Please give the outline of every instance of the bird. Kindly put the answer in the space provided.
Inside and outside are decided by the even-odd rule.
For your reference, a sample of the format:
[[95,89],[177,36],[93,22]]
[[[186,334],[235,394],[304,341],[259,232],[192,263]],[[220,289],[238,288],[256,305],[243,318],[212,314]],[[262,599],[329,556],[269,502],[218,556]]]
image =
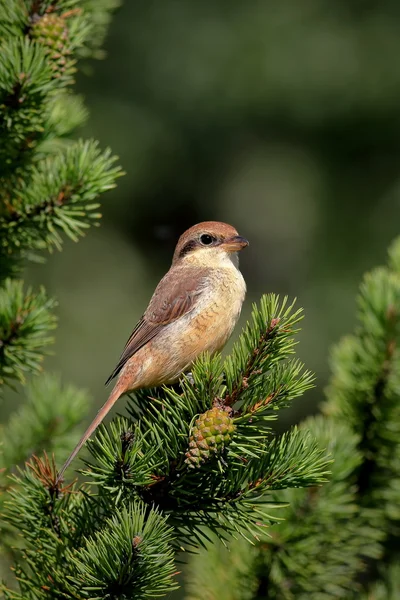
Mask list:
[[213,354],[221,350],[229,339],[239,318],[246,291],[246,285],[239,268],[238,252],[249,245],[248,240],[240,235],[232,225],[216,221],[206,221],[192,226],[180,236],[175,249],[170,269],[158,284],[146,310],[131,334],[115,368],[107,380],[106,385],[116,378],[116,382],[109,396],[58,473],[56,483],[60,482],[65,471],[82,447],[91,436],[120,397],[137,389],[154,387],[177,382],[182,374],[187,373],[197,357],[206,352]]

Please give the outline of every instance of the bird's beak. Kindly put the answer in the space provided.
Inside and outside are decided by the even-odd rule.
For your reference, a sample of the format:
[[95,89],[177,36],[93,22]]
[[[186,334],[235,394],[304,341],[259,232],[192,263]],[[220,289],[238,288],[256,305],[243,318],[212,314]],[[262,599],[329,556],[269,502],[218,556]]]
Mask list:
[[249,245],[249,243],[247,239],[241,236],[233,236],[233,237],[225,239],[221,244],[225,251],[230,252],[235,252],[239,251],[243,249]]

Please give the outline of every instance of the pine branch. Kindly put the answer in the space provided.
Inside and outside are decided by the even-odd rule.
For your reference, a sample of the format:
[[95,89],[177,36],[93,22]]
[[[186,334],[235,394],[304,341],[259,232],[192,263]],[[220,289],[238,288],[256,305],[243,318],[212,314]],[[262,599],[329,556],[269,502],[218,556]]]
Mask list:
[[87,56],[97,52],[106,30],[111,13],[118,4],[115,0],[103,0],[95,4],[76,0],[58,0],[56,4],[46,0],[29,1],[25,3],[1,0],[5,15],[0,24],[0,135],[2,140],[0,154],[0,281],[17,273],[23,258],[34,256],[29,251],[61,246],[63,233],[75,240],[99,217],[97,199],[98,195],[114,186],[115,179],[122,174],[109,151],[100,152],[95,142],[72,143],[65,138],[74,128],[83,122],[87,114],[80,98],[72,96],[67,88],[71,83],[76,61],[80,51]]
[[[107,517],[99,510],[95,499],[84,489],[77,490],[74,485],[61,488],[56,484],[56,465],[46,458],[42,460],[35,458],[25,471],[13,479],[15,487],[9,493],[10,500],[6,506],[7,519],[24,536],[23,563],[19,562],[16,572],[24,598],[90,598],[152,598],[177,588],[172,548],[173,533],[160,513],[137,502],[113,510],[113,516]],[[7,597],[13,597],[9,589],[0,587]]]
[[[36,379],[27,386],[27,400],[17,412],[13,413],[9,421],[0,428],[0,437],[2,441],[0,448],[0,513],[4,514],[4,503],[8,496],[12,482],[9,476],[15,470],[17,465],[21,465],[34,454],[42,453],[44,448],[51,452],[55,452],[60,461],[67,457],[71,447],[79,440],[80,432],[77,426],[86,413],[88,405],[88,398],[85,393],[71,386],[62,386],[58,377],[47,375]],[[15,561],[17,552],[16,547],[21,546],[21,542],[10,524],[0,519],[0,549],[11,559]],[[42,478],[42,483],[48,487],[49,477]],[[47,463],[47,474],[52,472],[49,463]],[[42,472],[46,474],[46,467]]]
[[54,300],[48,299],[43,289],[34,294],[29,287],[25,293],[23,287],[23,282],[7,280],[4,287],[0,289],[0,384],[6,383],[10,384],[12,380],[24,383],[27,373],[34,374],[40,371],[42,359],[45,352],[45,346],[54,341],[49,332],[54,329],[56,321],[50,311],[55,305]]
[[[70,546],[75,547],[82,543],[82,535],[88,534],[88,528],[82,527],[86,510],[86,497],[84,491],[78,493],[74,485],[64,487],[56,486],[55,481],[57,472],[54,463],[45,458],[44,460],[34,459],[19,476],[13,476],[5,507],[5,515],[8,523],[23,536],[23,546],[20,550],[22,555],[17,564],[16,573],[23,598],[46,598],[50,593],[55,597],[77,598],[66,594],[68,584],[65,580],[65,562],[59,560]],[[6,588],[0,590],[7,594]]]
[[91,599],[94,595],[99,598],[122,598],[140,600],[164,595],[178,587],[173,577],[176,573],[174,565],[174,554],[171,547],[173,532],[160,513],[154,510],[148,510],[146,506],[137,503],[124,508],[113,517],[106,521],[102,531],[93,536],[73,558],[73,565],[76,570],[75,580],[71,588],[79,593],[79,597]]
[[114,166],[116,159],[108,150],[101,152],[96,142],[85,142],[81,141],[68,148],[63,152],[40,162],[34,170],[28,182],[23,182],[15,194],[0,221],[0,231],[2,252],[11,255],[26,247],[40,249],[44,247],[61,249],[63,233],[76,242],[91,224],[95,224],[100,215],[97,211],[99,204],[95,201],[98,195],[115,187],[115,179],[122,174],[120,168]]
[[[94,479],[107,502],[119,503],[139,498],[150,506],[158,506],[174,526],[181,544],[203,543],[204,525],[221,535],[229,531],[252,537],[278,518],[269,514],[269,509],[279,506],[277,502],[270,503],[270,491],[282,488],[319,485],[326,480],[329,460],[305,432],[295,430],[276,439],[265,426],[265,420],[275,418],[276,410],[311,386],[310,374],[304,374],[300,362],[284,361],[293,349],[293,325],[300,313],[293,314],[273,296],[263,297],[259,307],[254,307],[252,320],[237,344],[232,357],[223,363],[220,356],[203,356],[194,364],[190,378],[183,378],[179,386],[135,393],[129,408],[132,421],[119,421],[108,430],[102,428],[89,448],[96,463],[89,462],[86,475]],[[218,450],[219,430],[231,422],[231,433]],[[195,442],[190,442],[194,422],[205,434]],[[188,444],[201,444],[197,452],[192,448],[193,462],[188,461]],[[273,343],[268,332],[272,320],[276,322]],[[255,355],[257,362],[252,364],[258,370],[254,377],[248,367]],[[223,370],[226,363],[236,378],[230,377]],[[226,406],[235,397],[235,412]],[[274,402],[266,403],[262,400],[272,394]],[[208,449],[211,442],[215,444],[212,456]],[[245,377],[249,380],[248,388],[242,385]],[[240,377],[239,364],[246,376]],[[131,442],[124,446],[126,435]],[[252,400],[247,389],[252,389]]]
[[[400,434],[400,380],[399,376],[400,360],[399,346],[400,336],[400,274],[387,268],[379,268],[367,275],[361,287],[358,303],[358,326],[354,336],[346,338],[334,349],[332,364],[333,377],[327,392],[328,402],[324,411],[339,420],[346,420],[360,435],[359,448],[364,458],[358,474],[358,484],[361,502],[366,506],[384,508],[388,515],[399,515],[397,508],[400,495],[396,489],[388,490],[388,482],[400,480],[400,446],[398,441]],[[396,251],[392,250],[392,265],[397,259]]]
[[[239,576],[248,582],[243,598],[271,598],[293,600],[304,600],[308,598],[350,598],[353,592],[361,588],[354,583],[354,577],[365,567],[364,562],[370,558],[380,556],[379,542],[383,534],[371,527],[367,518],[363,518],[356,504],[356,489],[355,485],[357,469],[362,462],[362,455],[357,449],[359,438],[347,427],[318,417],[309,419],[300,428],[308,432],[335,457],[329,482],[322,487],[303,489],[291,489],[272,494],[275,501],[286,502],[286,507],[280,509],[280,522],[268,530],[268,536],[264,535],[254,549],[248,549],[241,540],[229,540],[229,551],[215,540],[190,561],[188,575],[189,599],[194,600],[219,597],[228,600],[243,600],[234,587],[226,586],[224,592],[221,578],[223,565],[227,563],[233,580]],[[208,571],[214,575],[204,580],[202,588],[198,585],[200,574]]]
[[25,3],[6,0],[0,0],[0,11],[1,15],[0,24],[0,42],[5,39],[20,35],[26,25],[27,17],[27,9]]
[[[25,375],[39,372],[45,345],[52,341],[49,334],[56,324],[51,312],[54,304],[42,290],[37,294],[23,290],[22,282],[8,280],[20,271],[24,258],[37,259],[36,250],[61,248],[64,235],[76,241],[100,217],[97,198],[101,193],[114,187],[116,179],[121,173],[109,151],[101,152],[95,142],[75,142],[66,138],[71,131],[83,122],[87,114],[81,99],[69,93],[79,57],[100,55],[99,47],[104,37],[110,14],[117,4],[116,0],[100,0],[96,3],[80,0],[0,0],[0,209],[0,324],[0,383],[25,380]],[[81,598],[82,581],[96,572],[84,561],[92,556],[87,540],[100,532],[111,512],[84,488],[59,487],[55,484],[56,468],[52,460],[34,458],[26,470],[10,480],[7,475],[33,452],[55,449],[60,461],[76,442],[75,426],[87,405],[86,395],[72,388],[63,388],[55,377],[40,379],[28,392],[28,403],[12,416],[8,425],[4,426],[0,473],[0,502],[2,511],[7,498],[7,521],[1,523],[1,542],[14,557],[21,594],[3,588],[6,598]],[[146,537],[131,565],[140,576],[138,585],[144,593],[175,587],[170,575],[170,546],[166,547],[165,560],[153,553]],[[161,516],[156,529],[155,516],[153,522],[155,532],[168,537]],[[109,567],[117,559],[114,574],[123,561],[110,551]],[[117,580],[109,583],[116,591],[120,582],[120,571]],[[165,565],[157,575],[154,563]],[[15,545],[16,531],[21,537],[12,551],[10,545]],[[123,515],[114,510],[115,518]]]
[[[272,410],[277,406],[283,407],[286,403],[312,386],[313,376],[307,371],[301,375],[303,366],[299,361],[293,362],[292,387],[288,385],[290,380],[286,361],[294,352],[295,341],[294,336],[299,330],[296,326],[303,318],[301,309],[293,312],[294,303],[288,306],[288,298],[284,298],[280,306],[278,296],[271,294],[262,296],[259,308],[254,304],[251,320],[234,346],[231,354],[224,363],[227,392],[224,403],[231,406],[239,405],[241,413],[268,413],[273,420]],[[274,391],[266,389],[267,384],[274,378],[281,378]],[[283,370],[278,366],[283,363]],[[289,380],[284,382],[287,375]]]
[[30,163],[37,158],[36,154],[42,150],[41,145],[70,131],[75,124],[81,122],[82,112],[79,118],[74,118],[72,103],[69,112],[69,123],[64,124],[62,134],[53,119],[54,99],[67,106],[62,96],[66,96],[67,86],[73,83],[76,60],[80,52],[87,56],[95,54],[100,55],[99,46],[104,38],[112,10],[116,8],[117,2],[110,0],[85,5],[80,0],[59,0],[56,4],[44,0],[26,3],[3,0],[4,18],[0,24],[0,130],[2,141],[0,152],[0,180],[4,201],[9,202],[15,185],[22,173],[21,168],[30,168]]
[[12,38],[0,44],[0,134],[2,141],[0,152],[0,179],[4,188],[4,176],[20,166],[42,138],[47,115],[47,99],[49,95],[54,94],[58,86],[57,81],[53,79],[51,69],[47,61],[45,51],[38,45],[24,38]]

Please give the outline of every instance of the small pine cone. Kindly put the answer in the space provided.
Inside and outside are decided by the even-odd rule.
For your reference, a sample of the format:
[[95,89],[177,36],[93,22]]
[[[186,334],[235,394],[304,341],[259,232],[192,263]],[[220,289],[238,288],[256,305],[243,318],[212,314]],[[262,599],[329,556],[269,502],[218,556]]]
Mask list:
[[50,59],[52,68],[54,72],[54,77],[61,77],[67,74],[71,74],[74,70],[72,68],[73,62],[70,58],[71,53],[68,47],[69,35],[66,19],[60,16],[52,14],[46,14],[34,21],[31,30],[31,37],[45,48]]
[[189,440],[189,448],[186,454],[186,458],[185,462],[192,468],[198,467],[203,462],[216,455],[221,453],[224,449],[231,441],[235,426],[232,419],[226,411],[218,407],[214,407],[206,412],[199,416],[192,430]]

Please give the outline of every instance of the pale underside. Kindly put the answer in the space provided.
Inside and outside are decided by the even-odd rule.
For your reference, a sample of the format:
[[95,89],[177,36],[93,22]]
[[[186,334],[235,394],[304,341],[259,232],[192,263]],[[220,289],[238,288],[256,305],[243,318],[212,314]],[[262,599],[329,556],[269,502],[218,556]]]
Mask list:
[[119,379],[125,392],[142,387],[148,387],[176,381],[183,372],[187,371],[194,360],[203,352],[214,353],[222,348],[230,336],[239,317],[246,289],[244,280],[234,261],[228,259],[221,265],[220,255],[218,268],[198,266],[190,263],[174,268],[160,281],[145,313],[129,338],[119,362],[108,381],[120,373]]

